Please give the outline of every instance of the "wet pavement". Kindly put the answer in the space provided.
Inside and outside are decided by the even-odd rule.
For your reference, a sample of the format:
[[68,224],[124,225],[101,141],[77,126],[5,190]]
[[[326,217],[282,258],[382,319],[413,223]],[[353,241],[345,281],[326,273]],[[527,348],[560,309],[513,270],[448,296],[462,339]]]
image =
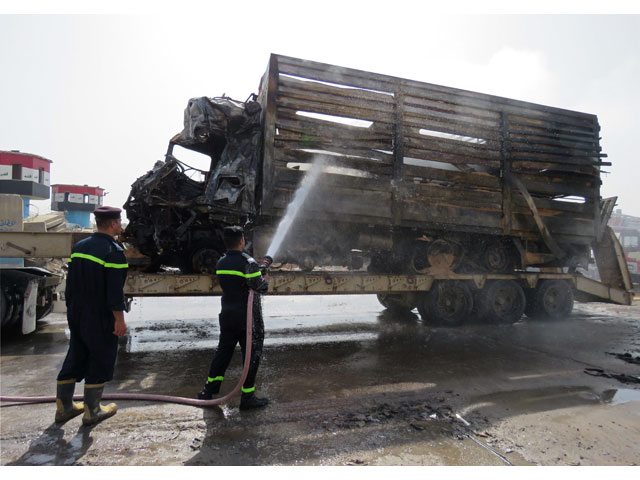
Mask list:
[[[265,409],[240,413],[237,398],[225,406],[205,409],[173,404],[122,400],[116,416],[88,429],[76,418],[59,427],[53,423],[54,404],[4,405],[0,408],[1,465],[533,465],[636,465],[640,459],[640,383],[628,383],[640,373],[640,325],[640,304],[629,307],[599,304],[577,304],[572,317],[555,323],[524,319],[511,326],[472,324],[453,329],[425,327],[416,312],[399,316],[383,309],[373,295],[348,296],[267,297],[264,301],[266,341],[257,383],[259,396],[267,396],[272,403]],[[137,298],[127,319],[130,331],[121,340],[114,381],[107,384],[106,393],[147,393],[194,397],[205,380],[218,333],[219,298]],[[36,333],[23,338],[3,333],[1,359],[1,395],[55,395],[55,377],[66,353],[68,332],[64,315],[54,313],[45,319]],[[239,348],[225,377],[222,394],[231,391],[242,370]]]

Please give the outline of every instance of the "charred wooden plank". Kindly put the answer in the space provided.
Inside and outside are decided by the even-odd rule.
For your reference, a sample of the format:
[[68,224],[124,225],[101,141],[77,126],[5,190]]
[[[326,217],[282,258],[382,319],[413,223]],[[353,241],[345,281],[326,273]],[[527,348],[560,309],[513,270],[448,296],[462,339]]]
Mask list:
[[278,72],[279,68],[277,56],[271,55],[268,67],[263,79],[263,85],[261,89],[261,96],[260,103],[262,107],[262,123],[264,127],[263,150],[263,157],[262,168],[257,183],[260,186],[257,200],[260,206],[259,208],[265,213],[270,211],[272,205],[273,191],[273,180],[275,167],[273,158],[274,140],[276,130],[275,126],[277,114],[276,109],[276,98],[278,87]]
[[[403,122],[406,131],[414,135],[422,135],[428,132],[436,132],[443,135],[450,135],[456,137],[465,137],[475,139],[489,143],[496,143],[500,141],[501,137],[499,132],[491,128],[482,128],[475,124],[471,124],[467,122],[438,120],[426,117],[421,118],[405,115]],[[425,133],[420,132],[425,130]]]
[[[480,158],[498,161],[500,157],[500,147],[494,144],[482,144],[469,142],[461,140],[456,140],[424,135],[418,137],[411,135],[406,135],[407,145],[420,149],[468,156],[472,158]],[[468,163],[474,163],[470,159]]]
[[392,111],[395,100],[393,94],[389,93],[382,93],[343,86],[337,86],[329,85],[312,80],[302,80],[284,75],[280,75],[280,92],[295,92],[307,94],[316,98],[326,98],[332,103],[338,100],[345,102],[366,102],[367,105],[372,104],[388,104],[388,111]]
[[[301,220],[316,212],[331,213],[342,215],[364,215],[386,219],[384,223],[388,222],[391,216],[391,194],[387,193],[362,191],[355,189],[321,186],[315,191],[310,193],[308,200],[302,208]],[[291,201],[295,192],[278,189],[274,201],[277,208],[286,208]]]
[[[391,192],[391,187],[389,181],[372,178],[357,177],[355,176],[325,172],[318,181],[318,184],[325,186],[332,186],[350,188],[355,188],[363,190],[368,190],[376,192]],[[306,172],[304,171],[292,169],[284,167],[278,167],[276,170],[276,181],[279,188],[284,182],[293,188],[297,188]]]
[[[559,246],[552,236],[545,224],[540,217],[535,203],[526,188],[520,180],[513,175],[509,175],[505,180],[515,186],[520,192],[527,202],[532,214],[536,225],[545,243],[551,252],[559,258],[564,258],[566,254]],[[516,220],[514,217],[513,223],[515,229]]]
[[[511,163],[511,147],[509,131],[505,114],[503,113],[500,120],[501,126],[500,160],[501,162],[501,179],[510,178],[512,174]],[[513,227],[513,194],[510,182],[502,181],[502,214],[501,223],[504,235],[509,235]]]
[[550,164],[573,165],[595,166],[600,165],[605,165],[606,163],[601,161],[596,157],[581,157],[581,158],[543,154],[515,152],[512,155],[512,163],[519,162],[536,162]]
[[408,157],[438,162],[447,163],[454,165],[459,164],[474,164],[486,166],[486,167],[499,168],[499,158],[481,158],[476,156],[472,157],[465,155],[452,154],[412,147],[411,145],[407,145],[405,152]]
[[458,117],[465,117],[471,119],[472,124],[474,119],[488,121],[493,124],[497,124],[500,120],[500,113],[482,108],[461,104],[460,103],[410,95],[406,95],[406,105],[411,108],[407,111],[418,112],[422,111],[429,112],[438,112],[451,115]]
[[[556,235],[572,235],[578,237],[594,238],[594,224],[593,220],[573,218],[564,216],[560,217],[548,216],[544,218],[545,226],[556,241]],[[518,214],[514,213],[514,230],[530,231],[535,228],[535,219],[529,214]]]
[[395,96],[396,100],[394,115],[393,159],[393,171],[391,208],[392,214],[392,224],[399,225],[402,219],[404,189],[402,183],[404,172],[405,142],[405,135],[402,121],[405,111],[404,94],[396,92]]
[[440,199],[448,201],[460,206],[464,205],[472,208],[480,206],[486,207],[495,210],[501,210],[501,193],[498,191],[493,191],[485,189],[475,188],[452,187],[433,184],[412,184],[404,182],[403,186],[405,190],[405,198],[424,203],[427,209],[432,203],[436,203]]
[[293,109],[304,112],[314,113],[358,120],[375,121],[393,123],[393,117],[386,112],[373,109],[346,105],[334,105],[311,100],[301,100],[279,95],[277,99],[277,106]]
[[[568,213],[577,218],[591,218],[591,213],[592,207],[585,203],[564,201],[556,199],[533,197],[533,199],[539,212],[547,211],[552,212]],[[513,192],[512,198],[514,211],[518,210],[522,213],[528,212],[530,211],[526,200],[517,192]],[[546,214],[540,213],[544,216]]]
[[433,180],[447,182],[454,184],[468,185],[499,190],[501,183],[499,177],[483,172],[466,173],[440,169],[430,167],[409,165],[405,164],[405,179],[409,179],[413,177],[419,177],[428,180]]
[[534,174],[546,170],[560,171],[569,173],[573,172],[578,174],[591,175],[599,178],[599,166],[603,166],[607,164],[603,161],[597,165],[562,164],[539,161],[531,162],[533,161],[511,160],[512,169],[516,172],[521,171]]
[[321,149],[333,147],[339,147],[350,150],[386,150],[391,148],[390,142],[375,141],[366,139],[326,137],[318,137],[305,134],[289,133],[281,133],[274,139],[274,146],[279,147],[284,147],[292,149]]
[[287,88],[280,88],[278,99],[286,99],[293,103],[301,102],[312,103],[318,103],[332,107],[348,107],[375,111],[388,114],[392,114],[393,106],[383,102],[367,100],[352,97],[342,96],[337,96],[329,93],[321,92],[314,92],[306,90]]
[[583,158],[591,159],[600,157],[600,153],[597,149],[587,150],[582,150],[571,148],[563,148],[549,147],[541,145],[513,141],[511,144],[512,145],[511,150],[514,153],[521,153],[519,152],[555,156],[568,157],[578,159],[585,159]]
[[570,120],[560,115],[554,115],[538,113],[536,116],[530,115],[534,112],[528,112],[529,116],[524,115],[512,112],[508,119],[510,127],[518,127],[523,130],[531,129],[533,131],[543,130],[544,131],[592,138],[597,137],[600,129],[599,125],[593,116],[575,117]]
[[[324,148],[317,153],[334,154],[339,154],[356,157],[369,158],[387,163],[392,163],[392,151],[387,151],[375,150],[368,148],[345,148],[338,146],[332,146],[329,148]],[[303,145],[294,145],[290,143],[282,147],[282,149],[295,154],[295,152],[302,151],[308,148]]]
[[[405,124],[416,126],[427,124],[435,124],[442,123],[469,129],[480,128],[489,131],[497,129],[497,124],[491,120],[484,120],[474,119],[467,117],[443,114],[439,114],[436,112],[421,111],[414,109],[407,109],[405,116]],[[453,133],[458,134],[455,130]]]
[[560,135],[549,134],[542,132],[527,132],[511,129],[509,130],[510,136],[515,142],[530,144],[554,146],[564,148],[574,148],[579,150],[583,150],[600,152],[601,150],[598,141],[592,138],[586,138],[582,139],[577,137]]
[[387,177],[390,181],[393,171],[393,167],[389,164],[371,159],[366,159],[361,157],[341,156],[322,154],[314,152],[296,151],[277,149],[274,152],[275,158],[277,162],[311,164],[320,161],[327,167],[347,168],[361,171],[369,174]]
[[445,200],[440,202],[432,204],[427,208],[420,204],[412,202],[406,202],[404,207],[403,216],[403,221],[410,225],[412,221],[417,222],[422,226],[431,225],[435,228],[444,230],[455,229],[454,227],[461,227],[464,232],[468,227],[478,227],[485,231],[499,233],[501,230],[500,222],[501,216],[501,211],[487,211],[480,209],[461,208],[454,205],[448,204]]
[[[370,138],[382,141],[387,140],[391,141],[393,132],[391,128],[386,124],[381,124],[377,123],[367,128],[342,124],[338,124],[320,119],[306,118],[301,116],[291,119],[285,115],[281,115],[278,119],[276,126],[277,129],[291,132],[306,133],[321,136],[336,136],[344,138]],[[381,128],[382,125],[388,126],[390,128]]]

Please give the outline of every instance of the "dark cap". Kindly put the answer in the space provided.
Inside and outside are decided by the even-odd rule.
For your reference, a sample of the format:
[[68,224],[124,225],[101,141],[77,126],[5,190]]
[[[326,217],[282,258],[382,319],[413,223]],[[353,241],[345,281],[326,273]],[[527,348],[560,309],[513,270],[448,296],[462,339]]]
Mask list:
[[244,235],[244,231],[242,227],[238,226],[227,226],[229,227],[224,227],[223,232],[223,237],[225,240],[228,239],[239,239],[243,237]]
[[103,206],[95,209],[93,213],[96,217],[102,219],[119,219],[122,210],[119,208],[107,206]]

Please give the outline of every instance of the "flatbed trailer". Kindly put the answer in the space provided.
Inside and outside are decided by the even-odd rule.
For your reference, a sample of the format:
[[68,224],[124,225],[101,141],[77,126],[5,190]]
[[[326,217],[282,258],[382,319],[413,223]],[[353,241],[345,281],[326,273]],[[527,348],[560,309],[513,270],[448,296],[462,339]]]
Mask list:
[[[601,302],[631,305],[633,298],[633,291],[609,286],[578,273],[522,272],[510,274],[461,274],[451,273],[406,275],[402,274],[371,274],[367,272],[341,271],[322,271],[312,272],[290,271],[276,271],[268,273],[270,277],[268,295],[344,295],[375,294],[384,307],[391,309],[409,311],[416,307],[425,323],[443,326],[458,326],[474,316],[492,323],[513,323],[519,320],[525,311],[529,317],[559,318],[570,314],[574,299],[585,302]],[[149,274],[133,271],[128,275],[125,287],[125,295],[129,298],[140,297],[187,296],[219,296],[222,292],[216,276],[203,274],[191,275],[168,273]],[[520,290],[525,296],[519,296]]]
[[[425,323],[448,326],[458,326],[472,316],[484,319],[489,323],[515,323],[525,313],[529,316],[559,318],[570,314],[574,299],[586,302],[592,301],[631,305],[633,298],[632,286],[622,250],[613,234],[595,253],[602,281],[596,281],[576,272],[567,272],[562,269],[548,269],[544,271],[522,271],[505,274],[464,274],[447,271],[434,271],[417,274],[382,274],[351,270],[333,271],[328,269],[309,272],[294,270],[273,270],[269,272],[270,279],[268,295],[335,295],[376,294],[384,307],[397,310],[411,310],[416,307]],[[131,267],[124,288],[127,298],[162,296],[216,296],[222,293],[215,274],[146,273],[136,268],[137,259],[130,258]],[[23,257],[69,258],[72,246],[80,237],[72,233],[0,232],[0,256]]]
[[[578,273],[523,272],[510,274],[465,274],[447,273],[430,275],[374,274],[358,271],[322,271],[312,272],[290,271],[274,271],[268,273],[270,277],[268,295],[313,295],[392,294],[419,293],[430,291],[436,281],[466,281],[476,289],[481,289],[489,282],[497,280],[512,280],[521,282],[531,288],[535,288],[542,280],[565,280],[580,294],[596,297],[602,302],[630,305],[633,298],[633,292],[617,288],[609,287],[595,280]],[[146,273],[130,271],[125,286],[125,297],[196,296],[220,296],[222,292],[216,275],[198,274]]]

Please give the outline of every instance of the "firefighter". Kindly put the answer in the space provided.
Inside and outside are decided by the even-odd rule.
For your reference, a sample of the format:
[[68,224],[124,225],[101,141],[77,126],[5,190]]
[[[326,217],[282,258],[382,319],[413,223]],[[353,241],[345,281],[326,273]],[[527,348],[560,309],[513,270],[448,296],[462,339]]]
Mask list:
[[[74,245],[69,262],[65,293],[70,337],[69,349],[57,379],[56,411],[55,422],[64,422],[84,412],[82,423],[88,426],[115,415],[117,409],[116,403],[112,403],[105,406],[100,403],[105,382],[112,380],[118,347],[118,338],[126,333],[127,328],[124,316],[126,307],[123,289],[128,269],[128,265],[123,249],[113,238],[122,232],[120,213],[121,209],[105,206],[94,209],[97,232]],[[75,384],[85,379],[84,392],[84,404],[73,402]]]
[[223,292],[221,300],[221,311],[219,315],[220,333],[218,346],[212,360],[207,381],[203,389],[198,395],[198,399],[209,400],[218,393],[226,370],[232,358],[236,345],[240,344],[244,360],[246,336],[246,323],[249,288],[255,291],[253,306],[253,328],[250,365],[247,376],[242,388],[240,410],[263,407],[268,404],[268,399],[255,396],[255,380],[260,361],[264,337],[264,326],[262,316],[260,294],[266,292],[268,288],[267,280],[262,276],[259,265],[252,257],[243,252],[245,242],[243,229],[237,226],[223,228],[223,239],[228,252],[217,262],[216,271],[218,280]]

